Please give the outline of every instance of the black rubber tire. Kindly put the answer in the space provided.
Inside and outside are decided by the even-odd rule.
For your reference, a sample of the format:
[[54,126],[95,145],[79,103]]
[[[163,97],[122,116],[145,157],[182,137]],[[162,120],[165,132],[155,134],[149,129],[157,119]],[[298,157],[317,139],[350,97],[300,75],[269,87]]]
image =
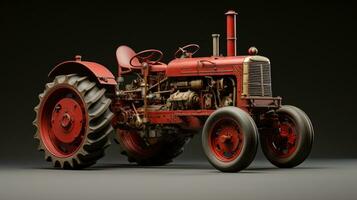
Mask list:
[[[237,172],[242,170],[248,167],[254,159],[257,151],[259,137],[258,130],[254,121],[248,113],[241,109],[233,106],[224,107],[217,110],[209,116],[207,120],[204,125],[202,133],[202,146],[205,154],[209,162],[217,169],[223,172]],[[226,118],[230,118],[235,121],[240,128],[243,133],[244,138],[243,145],[242,149],[238,157],[233,160],[229,162],[225,162],[216,157],[215,153],[211,149],[209,143],[210,131],[215,122],[223,117]]]
[[160,166],[165,165],[173,161],[173,159],[177,157],[183,153],[185,144],[186,144],[190,141],[190,137],[178,134],[163,139],[153,146],[143,147],[144,148],[150,148],[147,150],[152,152],[150,154],[144,155],[139,154],[127,147],[123,140],[119,135],[119,129],[117,129],[115,140],[121,147],[121,154],[127,156],[128,161],[131,163],[136,163],[141,166]]
[[[44,92],[39,95],[40,103],[34,109],[36,113],[36,118],[33,123],[37,130],[34,136],[35,139],[39,141],[39,150],[44,152],[46,161],[52,162],[55,167],[67,169],[79,169],[91,166],[96,163],[97,160],[104,156],[105,150],[110,144],[108,137],[113,129],[110,123],[113,116],[113,114],[109,109],[111,102],[112,101],[105,96],[106,88],[99,88],[96,83],[91,81],[86,77],[79,76],[75,74],[71,74],[67,75],[60,75],[54,78],[53,82],[47,83]],[[66,85],[66,87],[70,87],[77,92],[84,101],[84,105],[86,108],[86,115],[88,115],[88,122],[86,126],[86,130],[83,141],[80,145],[78,150],[74,154],[67,157],[59,157],[52,153],[46,146],[40,133],[41,122],[39,118],[41,110],[47,95],[51,93],[62,85]]]
[[295,152],[288,156],[283,158],[279,156],[271,149],[267,143],[267,138],[269,134],[264,133],[260,136],[261,140],[261,147],[264,154],[267,159],[274,165],[280,168],[292,168],[297,166],[303,162],[309,155],[311,151],[314,139],[314,130],[311,121],[304,111],[298,108],[293,106],[285,105],[276,111],[279,116],[285,116],[289,117],[294,124],[295,125],[297,134],[299,134],[299,138],[297,146]]

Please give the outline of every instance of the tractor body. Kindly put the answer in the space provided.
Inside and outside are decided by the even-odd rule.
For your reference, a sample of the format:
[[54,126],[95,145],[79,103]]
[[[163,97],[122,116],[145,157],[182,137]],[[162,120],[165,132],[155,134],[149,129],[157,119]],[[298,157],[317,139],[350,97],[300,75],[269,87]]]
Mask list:
[[280,167],[293,167],[301,163],[309,154],[313,138],[312,124],[304,112],[294,106],[282,106],[282,98],[272,96],[271,65],[268,58],[257,55],[257,49],[253,47],[249,49],[249,55],[236,55],[236,13],[230,10],[226,13],[227,25],[227,57],[219,54],[219,34],[213,34],[213,55],[206,57],[193,57],[199,48],[195,43],[179,48],[174,56],[175,58],[167,64],[160,62],[163,54],[160,50],[150,49],[137,53],[128,46],[120,46],[117,50],[118,74],[115,78],[110,71],[98,63],[83,61],[77,55],[75,60],[62,63],[55,67],[49,75],[54,81],[48,84],[45,91],[40,96],[40,103],[35,109],[37,116],[34,123],[38,128],[35,138],[40,141],[40,149],[45,151],[46,159],[53,162],[55,166],[66,168],[80,168],[89,166],[104,155],[104,150],[108,145],[108,134],[114,129],[116,138],[128,160],[143,165],[161,165],[169,162],[183,151],[183,147],[195,134],[202,133],[203,149],[210,163],[221,171],[231,172],[245,169],[253,161],[257,148],[259,135],[264,153],[271,162]]

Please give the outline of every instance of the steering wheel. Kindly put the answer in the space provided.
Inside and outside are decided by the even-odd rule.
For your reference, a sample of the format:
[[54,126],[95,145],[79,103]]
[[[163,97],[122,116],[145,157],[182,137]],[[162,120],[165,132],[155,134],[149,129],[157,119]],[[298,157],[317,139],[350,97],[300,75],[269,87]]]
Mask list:
[[183,47],[179,47],[177,51],[175,52],[174,56],[175,58],[190,57],[196,53],[200,48],[200,46],[196,44],[189,44]]
[[163,53],[159,50],[153,49],[149,49],[140,52],[136,54],[130,59],[129,63],[132,67],[134,69],[140,69],[143,67],[142,63],[152,64],[156,64],[157,63],[162,59],[163,55]]

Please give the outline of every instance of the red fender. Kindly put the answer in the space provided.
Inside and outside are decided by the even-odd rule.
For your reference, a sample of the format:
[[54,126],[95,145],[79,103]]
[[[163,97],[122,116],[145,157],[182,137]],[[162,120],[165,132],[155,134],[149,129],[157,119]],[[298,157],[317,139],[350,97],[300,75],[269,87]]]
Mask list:
[[48,75],[51,78],[61,74],[66,74],[77,73],[77,74],[89,76],[97,79],[98,82],[103,85],[115,85],[117,84],[114,76],[113,75],[107,68],[100,64],[94,62],[80,61],[65,61],[54,67]]

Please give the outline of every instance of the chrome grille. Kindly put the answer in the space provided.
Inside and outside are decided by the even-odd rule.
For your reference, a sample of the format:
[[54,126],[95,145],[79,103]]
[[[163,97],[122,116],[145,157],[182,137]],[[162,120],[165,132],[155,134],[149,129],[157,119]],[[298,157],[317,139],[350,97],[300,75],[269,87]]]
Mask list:
[[271,81],[271,72],[270,63],[266,62],[252,62],[250,63],[249,64],[249,70],[248,87],[248,91],[250,96],[272,96]]

